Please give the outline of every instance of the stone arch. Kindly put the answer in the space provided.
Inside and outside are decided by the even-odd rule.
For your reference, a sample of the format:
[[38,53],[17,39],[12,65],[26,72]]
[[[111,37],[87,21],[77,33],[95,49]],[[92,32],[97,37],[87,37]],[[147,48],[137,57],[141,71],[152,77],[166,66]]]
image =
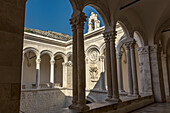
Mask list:
[[64,63],[66,60],[66,55],[62,52],[57,52],[54,54],[54,58],[55,57],[59,55],[64,59]]
[[127,42],[134,41],[134,39],[132,38],[126,38],[124,37],[126,36],[122,36],[125,38],[122,38],[122,40],[120,40],[116,48],[117,52],[119,52],[120,51],[123,44]]
[[124,32],[124,34],[126,37],[130,37],[129,31],[126,26],[122,21],[118,20],[117,23],[119,23],[122,28]]
[[83,10],[86,6],[90,6],[96,10],[99,14],[102,19],[103,22],[105,26],[106,29],[108,25],[109,27],[110,20],[110,16],[109,12],[108,14],[109,10],[108,8],[102,8],[107,6],[103,6],[105,5],[102,3],[99,2],[101,1],[93,1],[89,0],[86,2],[85,3],[82,9]]
[[96,45],[92,45],[90,46],[86,49],[85,53],[88,54],[89,50],[94,49],[96,49],[100,54],[100,48]]
[[122,15],[120,15],[117,20],[118,23],[120,24],[124,31],[126,36],[129,37],[133,37],[133,29],[127,17],[126,17]]
[[44,50],[40,52],[40,56],[45,55],[43,54],[48,54],[50,57],[51,58],[54,56],[52,52],[49,50]]
[[34,52],[36,55],[37,57],[39,54],[39,50],[35,48],[31,47],[28,47],[23,50],[23,54],[24,54],[30,51]]
[[72,61],[72,52],[68,52],[66,55],[67,61],[69,61],[69,58],[70,56]]
[[100,49],[100,54],[103,55],[104,55],[105,52],[104,52],[106,48],[105,42],[101,44]]
[[162,32],[166,32],[166,29],[169,28],[170,28],[170,18],[169,18],[164,22],[163,23],[157,30],[155,34],[154,38],[153,42],[154,40],[154,44],[158,44],[160,39],[160,36]]
[[143,47],[144,46],[144,42],[142,37],[140,33],[137,31],[135,31],[134,34],[134,38],[136,42],[138,45],[138,47]]

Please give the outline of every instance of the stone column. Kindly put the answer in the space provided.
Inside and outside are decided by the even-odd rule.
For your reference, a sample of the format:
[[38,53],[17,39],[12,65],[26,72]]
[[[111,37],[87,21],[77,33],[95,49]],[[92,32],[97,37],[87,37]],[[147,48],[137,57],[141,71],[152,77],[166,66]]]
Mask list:
[[84,23],[86,20],[85,12],[84,14],[82,11],[78,17],[77,30],[77,66],[78,82],[78,108],[80,111],[84,111],[89,109],[88,105],[87,107],[86,104],[86,99],[85,99],[86,97],[85,92],[86,82],[85,71],[86,73],[85,66],[85,59],[84,44]]
[[66,89],[67,85],[67,68],[68,64],[64,62],[62,63],[63,69],[63,83],[62,87],[65,87]]
[[103,54],[102,56],[101,54],[100,59],[101,65],[100,63],[101,67],[101,72],[105,72],[104,64],[104,60],[105,56]]
[[37,56],[36,63],[36,87],[38,90],[40,83],[40,64],[41,60],[40,56]]
[[156,102],[164,102],[166,101],[165,94],[164,84],[162,70],[161,59],[161,55],[160,48],[156,45],[152,46],[150,46],[150,57],[151,69],[152,77],[153,87],[153,91],[154,97]]
[[[75,80],[79,82],[76,84],[78,88],[78,95],[76,93],[76,96],[78,96],[78,101],[77,102],[75,107],[70,106],[70,108],[72,108],[76,109],[80,111],[84,111],[89,109],[90,108],[86,105],[86,101],[85,96],[86,98],[85,91],[86,84],[85,71],[85,61],[84,44],[84,22],[86,21],[86,17],[84,13],[82,12],[80,12],[80,14],[73,18],[75,20],[72,22],[76,22],[76,28],[77,28],[76,32],[73,32],[76,33],[77,32],[76,38],[73,33],[73,36],[74,38],[72,39],[77,38],[76,43],[74,40],[73,45],[74,46],[76,46],[76,53],[74,51],[75,51],[73,46],[73,67],[74,68],[76,68],[74,67],[75,63],[74,60],[77,60],[76,62],[77,66],[76,67],[77,68],[75,71],[73,68],[73,72],[74,70],[73,74],[76,74],[74,72],[77,71],[76,72],[78,79],[79,80]],[[74,53],[75,54],[77,55],[74,56]],[[75,57],[76,57],[76,59],[74,58]],[[75,43],[77,44],[74,44]]]
[[72,26],[73,40],[72,44],[73,43],[72,49],[73,53],[72,58],[73,56],[72,67],[72,86],[73,90],[72,93],[73,97],[72,104],[68,107],[71,109],[77,109],[78,95],[78,82],[77,67],[77,33],[76,22],[76,18],[72,18],[70,19],[70,23]]
[[128,75],[129,91],[129,94],[127,95],[132,96],[133,94],[133,83],[132,76],[131,63],[130,49],[130,43],[125,43],[126,49],[127,65]]
[[113,94],[113,101],[117,102],[121,102],[120,98],[119,98],[118,83],[117,71],[116,56],[115,42],[116,36],[116,31],[111,32],[109,33],[110,41],[110,49],[111,63],[111,70],[112,80]]
[[51,64],[50,71],[50,87],[53,88],[54,86],[54,66],[55,62],[54,58],[51,58],[50,63]]
[[113,93],[112,86],[112,82],[111,71],[111,67],[110,52],[110,39],[108,35],[106,34],[108,33],[104,33],[104,38],[106,45],[106,64],[107,78],[107,82],[108,96],[106,100],[106,101],[110,101],[112,98]]
[[135,47],[135,43],[133,42],[131,42],[130,45],[131,60],[131,64],[132,68],[131,66],[132,70],[133,84],[133,95],[139,97],[140,97],[139,94],[138,81],[137,74],[136,63],[135,50],[134,51]]
[[117,53],[117,59],[118,73],[118,81],[119,93],[121,94],[125,94],[125,92],[123,86],[123,81],[122,68],[122,55],[123,55],[121,51],[120,51],[118,52]]

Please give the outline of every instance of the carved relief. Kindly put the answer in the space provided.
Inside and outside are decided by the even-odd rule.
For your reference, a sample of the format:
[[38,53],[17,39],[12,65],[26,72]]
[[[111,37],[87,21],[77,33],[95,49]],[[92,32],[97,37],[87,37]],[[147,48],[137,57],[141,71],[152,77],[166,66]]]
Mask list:
[[95,65],[91,66],[90,66],[89,70],[91,78],[91,81],[97,81],[99,77],[98,74],[98,67]]
[[141,47],[137,48],[138,52],[139,55],[144,54],[148,54],[149,52],[149,47],[147,46],[143,47]]

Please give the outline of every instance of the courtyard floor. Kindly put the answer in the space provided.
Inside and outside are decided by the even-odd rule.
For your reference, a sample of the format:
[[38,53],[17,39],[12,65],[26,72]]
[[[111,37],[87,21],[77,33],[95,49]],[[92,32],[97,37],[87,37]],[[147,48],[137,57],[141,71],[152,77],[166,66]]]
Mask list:
[[155,103],[140,109],[130,113],[170,113],[170,103],[169,98],[167,103]]

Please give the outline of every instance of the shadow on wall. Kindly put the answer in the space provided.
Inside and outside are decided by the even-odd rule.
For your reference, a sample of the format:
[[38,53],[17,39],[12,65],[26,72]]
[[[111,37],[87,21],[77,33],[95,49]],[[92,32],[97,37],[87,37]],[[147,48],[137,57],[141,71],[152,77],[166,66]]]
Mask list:
[[87,103],[91,102],[89,103],[96,102],[104,102],[107,96],[107,93],[105,85],[105,73],[103,72],[101,72],[99,80],[96,82],[96,84],[92,90],[90,90],[90,92],[88,96],[87,95],[87,99],[86,103]]

